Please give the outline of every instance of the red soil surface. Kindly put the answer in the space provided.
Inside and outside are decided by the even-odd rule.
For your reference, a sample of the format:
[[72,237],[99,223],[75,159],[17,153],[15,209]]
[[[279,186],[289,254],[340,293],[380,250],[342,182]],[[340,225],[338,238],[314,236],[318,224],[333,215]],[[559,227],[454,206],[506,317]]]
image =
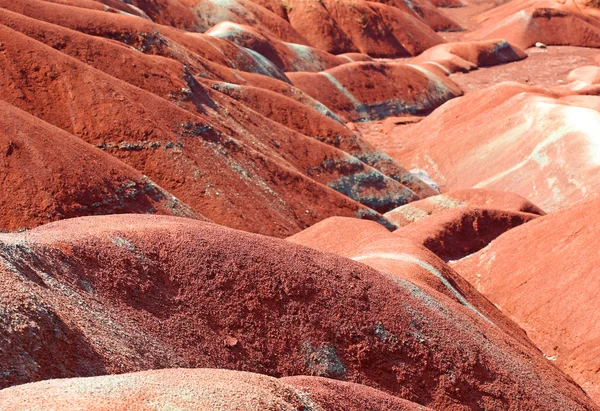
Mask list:
[[600,64],[595,58],[600,51],[588,48],[565,46],[553,46],[545,49],[531,48],[526,50],[527,58],[521,61],[515,62],[500,66],[482,68],[468,73],[456,73],[449,76],[465,93],[486,88],[503,82],[514,81],[528,85],[546,88],[558,86],[569,82],[569,73],[573,70],[583,66]]
[[[403,1],[392,0],[377,2],[362,1],[324,2],[301,0],[282,2],[267,0],[250,1],[246,0],[220,1],[212,0],[132,0],[137,9],[126,5],[128,12],[149,17],[155,22],[192,31],[205,32],[224,22],[250,26],[264,34],[276,37],[286,42],[314,46],[323,51],[337,54],[351,52],[363,52],[376,57],[382,56],[389,57],[407,54],[417,54],[434,44],[438,44],[443,41],[434,30],[457,30],[461,27],[439,11],[428,0],[413,0],[409,6]],[[68,4],[101,11],[99,3],[71,0]]]
[[[417,196],[403,185],[342,152],[295,132],[265,118],[259,122],[255,113],[220,93],[203,87],[182,69],[178,72],[157,72],[155,83],[149,80],[140,85],[165,98],[143,91],[4,27],[7,38],[3,45],[13,64],[3,66],[3,72],[11,81],[3,84],[6,92],[4,99],[112,154],[128,164],[141,170],[194,209],[221,223],[273,235],[287,235],[343,208],[350,215],[377,215],[323,185],[327,184],[358,200],[369,204],[383,211]],[[301,191],[314,192],[314,199],[331,197],[334,204],[318,200],[312,205],[297,196],[298,184],[304,187]],[[375,184],[389,185],[389,193],[369,191],[369,179]],[[128,75],[113,65],[103,68],[126,79]],[[230,155],[223,157],[226,148],[219,149],[215,143],[228,142]],[[17,67],[30,67],[25,77]],[[188,86],[179,89],[180,77]],[[139,59],[136,63],[140,69],[146,61]],[[177,107],[180,100],[189,103],[184,107]],[[345,168],[338,171],[334,168],[345,164]],[[273,224],[265,226],[265,218]],[[49,107],[44,101],[54,101]],[[314,117],[323,116],[314,111]],[[129,116],[133,109],[136,117]]]
[[[4,28],[8,40],[4,46],[12,62],[3,67],[4,75],[11,77],[4,100],[101,148],[151,177],[196,211],[222,224],[270,235],[286,236],[330,215],[357,215],[382,220],[378,213],[435,193],[415,176],[344,128],[340,133],[323,114],[333,118],[346,113],[338,106],[335,114],[297,89],[277,80],[240,72],[220,65],[238,66],[249,63],[244,69],[273,75],[288,80],[272,62],[259,67],[247,62],[248,54],[240,60],[240,48],[225,40],[205,35],[190,35],[134,17],[85,9],[75,14],[72,7],[33,0],[19,0],[1,5],[10,10],[0,9],[0,23],[21,32],[24,36]],[[215,85],[214,80],[255,86],[253,99],[270,91],[282,92],[293,100],[279,97],[277,111],[271,109],[273,103],[266,99],[245,105],[230,98],[235,86]],[[460,92],[454,85],[453,93],[436,89],[438,80],[426,78],[420,82],[426,91],[415,90],[418,106],[429,109]],[[382,88],[374,96],[362,95],[366,105],[389,100],[396,89]],[[321,124],[315,136],[313,126],[307,128],[288,115],[297,112],[304,112],[303,124]],[[341,149],[347,148],[354,157],[311,140],[309,136]],[[214,146],[224,141],[231,145],[226,156]],[[295,193],[309,189],[313,200],[299,199]],[[30,72],[17,73],[15,65],[31,68]],[[399,66],[397,75],[414,69]],[[114,38],[144,53],[119,45]],[[40,71],[49,72],[51,76],[31,76]],[[198,169],[210,169],[209,164],[216,170],[200,173]],[[131,107],[135,107],[136,117],[131,119]],[[225,181],[222,188],[211,189]],[[49,107],[42,101],[54,101]],[[267,117],[256,116],[255,110]],[[430,74],[416,73],[423,78]]]
[[336,116],[328,110],[322,115],[317,115],[314,110],[326,107],[321,105],[316,107],[309,101],[293,101],[281,94],[288,94],[292,97],[296,92],[303,93],[296,89],[271,91],[260,87],[232,85],[228,83],[203,81],[213,89],[225,94],[255,111],[266,116],[291,129],[316,139],[344,151],[393,179],[400,182],[421,197],[438,194],[414,174],[408,171],[395,162],[388,156],[367,142],[358,134],[342,124]]
[[0,391],[0,405],[4,411],[22,410],[24,405],[31,408],[40,407],[46,409],[58,407],[64,410],[116,411],[170,409],[227,411],[234,410],[295,411],[299,410],[362,411],[388,410],[399,411],[426,411],[430,409],[361,385],[314,377],[299,377],[280,379],[251,373],[209,369],[171,369],[101,377],[55,380],[24,385]]
[[[433,47],[417,59],[437,59],[446,62],[445,68],[455,72],[449,76],[467,95],[442,106],[422,121],[395,127],[378,122],[356,125],[363,137],[407,167],[423,169],[440,185],[442,191],[460,188],[481,187],[515,192],[548,210],[567,209],[535,220],[502,234],[481,251],[452,265],[523,328],[549,359],[572,376],[594,399],[598,400],[597,341],[593,324],[598,322],[588,312],[596,306],[593,281],[595,259],[589,251],[596,226],[593,222],[597,203],[585,201],[597,196],[595,151],[600,127],[596,122],[600,104],[598,93],[598,51],[577,46],[598,47],[598,9],[586,7],[585,2],[513,2],[495,9],[490,1],[472,1],[465,10],[452,9],[448,15],[473,32],[444,34],[451,41],[502,38],[523,49],[540,42],[567,46],[527,49],[527,59],[506,65],[470,71],[473,66],[443,53],[451,44]],[[544,213],[516,195],[514,205],[495,206],[493,198],[487,205],[453,200],[454,190],[443,195],[415,202],[385,214],[394,224],[407,226],[395,231],[421,243],[435,239],[434,246],[439,247],[439,230],[449,221],[464,214],[465,207],[498,208],[504,214],[521,215],[525,212]],[[494,231],[491,227],[480,227],[479,236],[468,236],[469,244]],[[458,248],[462,240],[454,238],[447,245]],[[498,84],[504,81],[516,81],[523,84]],[[518,26],[517,20],[529,23]],[[580,201],[583,205],[571,207]]]
[[308,374],[362,383],[436,409],[596,409],[583,392],[533,348],[515,341],[488,319],[461,304],[397,277],[389,277],[363,264],[279,240],[236,231],[208,223],[172,217],[129,215],[78,218],[52,223],[25,233],[2,235],[1,299],[7,304],[3,315],[13,326],[2,329],[3,386],[47,378],[104,374],[168,367],[193,367],[230,368],[276,376]]
[[544,214],[542,210],[522,197],[511,193],[488,190],[472,189],[457,191],[432,197],[402,206],[385,214],[386,218],[399,227],[393,234],[424,246],[446,261],[459,259],[473,253],[484,247],[504,232]]
[[443,66],[446,71],[451,73],[472,71],[480,67],[496,66],[524,59],[527,55],[520,49],[503,40],[494,40],[490,41],[471,42],[455,43],[449,43],[436,46],[429,49],[411,61],[414,63],[424,63],[437,64]]
[[598,316],[598,271],[599,257],[596,244],[599,233],[598,219],[600,211],[600,202],[595,200],[536,220],[508,232],[497,239],[488,247],[478,253],[456,263],[454,267],[479,290],[523,327],[548,358],[577,381],[597,402],[600,398],[600,364]]
[[403,400],[363,385],[349,383],[336,380],[314,377],[299,376],[295,377],[287,377],[281,379],[286,383],[293,386],[313,401],[321,409],[325,409],[335,411],[356,410],[373,411],[385,409],[395,411],[431,411],[430,408]]
[[[597,131],[600,127],[600,114],[594,108],[599,98],[594,96],[576,96],[587,90],[575,91],[566,89],[546,90],[513,83],[505,83],[472,93],[446,104],[418,124],[395,128],[387,138],[394,150],[387,146],[381,147],[408,168],[424,169],[445,191],[472,187],[510,191],[519,194],[548,211],[561,209],[595,195],[598,187]],[[448,151],[448,145],[453,145],[457,149]]]
[[[433,45],[443,42],[442,38],[434,31],[448,27],[456,28],[455,24],[425,1],[418,2],[426,7],[414,10],[408,7],[404,1],[393,0],[376,2],[366,1],[338,1],[294,0],[283,2],[268,0],[260,0],[259,3],[274,11],[289,21],[296,31],[303,34],[312,46],[334,54],[353,52],[361,52],[376,57],[393,57],[418,54]],[[427,14],[428,18],[423,18]]]
[[437,9],[436,7],[455,7],[461,4],[461,0],[410,0],[409,2],[396,0],[396,3],[401,7],[408,12],[412,12],[422,19],[431,27],[435,30],[441,32],[462,31],[463,27],[458,23],[449,17],[447,13]]
[[284,71],[322,71],[348,62],[347,58],[335,56],[315,48],[300,44],[290,43],[283,42],[274,36],[263,35],[252,27],[233,23],[228,21],[217,24],[205,33],[208,35],[228,40],[240,46],[251,49],[259,53],[268,59],[280,69]]
[[[391,277],[407,280],[427,290],[456,302],[487,318],[509,335],[526,345],[534,347],[521,328],[507,318],[486,299],[481,296],[473,287],[440,259],[424,247],[387,231],[376,223],[341,217],[334,217],[323,221],[287,239],[292,242],[308,246],[322,251],[331,252],[366,264]],[[347,241],[352,238],[352,242]]]
[[5,103],[0,100],[0,141],[2,164],[0,174],[0,207],[3,211],[0,218],[0,231],[13,231],[32,227],[60,219],[88,215],[128,213],[154,213],[204,219],[138,171],[75,137]]
[[442,12],[463,27],[464,31],[460,32],[446,32],[441,34],[447,41],[456,41],[461,38],[466,34],[472,31],[478,27],[478,22],[475,21],[477,16],[489,10],[507,3],[510,0],[464,0],[462,7],[446,8]]
[[346,64],[320,73],[288,73],[288,76],[294,85],[327,106],[346,121],[353,121],[375,119],[401,114],[423,114],[429,112],[448,100],[462,94],[461,89],[443,74],[432,68],[393,62],[358,62]]
[[0,409],[47,408],[106,410],[163,408],[325,411],[382,410],[597,410],[600,393],[595,277],[600,151],[600,51],[600,13],[597,0],[0,0],[0,345]]
[[[302,133],[311,136],[336,147],[349,152],[361,160],[403,183],[419,194],[427,194],[427,189],[416,179],[387,157],[369,145],[345,127],[320,113],[335,118],[334,114],[321,104],[287,84],[264,77],[225,71],[215,72],[215,67],[210,67],[212,76],[219,80],[240,82],[240,75],[245,76],[242,80],[245,84],[249,82],[257,86],[250,89],[245,86],[236,87],[226,83],[222,85],[206,80],[202,82],[213,88],[232,97],[273,120]],[[179,74],[189,72],[183,65],[172,60],[154,56],[146,56],[128,48],[120,47],[114,43],[34,20],[0,9],[0,22],[23,32],[27,35],[54,47],[59,47],[61,51],[109,74],[169,100],[196,113],[198,105],[206,101],[205,91],[196,86],[191,96],[182,95],[181,90],[189,89],[188,79]],[[135,71],[122,68],[132,66],[148,73],[143,76],[138,76]],[[112,64],[113,60],[119,60],[123,63],[119,65]],[[93,54],[86,52],[91,48],[97,51]],[[65,38],[73,39],[67,43],[61,40]],[[270,89],[278,94],[270,93]],[[297,103],[288,99],[295,99]]]

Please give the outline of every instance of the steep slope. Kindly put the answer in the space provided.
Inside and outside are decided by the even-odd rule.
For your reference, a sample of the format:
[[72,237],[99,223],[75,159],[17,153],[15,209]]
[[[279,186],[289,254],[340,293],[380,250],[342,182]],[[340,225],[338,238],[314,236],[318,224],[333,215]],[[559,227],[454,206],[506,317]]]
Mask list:
[[263,56],[251,50],[240,47],[226,40],[198,33],[185,32],[151,22],[137,17],[50,3],[39,0],[1,0],[0,7],[25,16],[64,27],[87,34],[114,40],[147,54],[164,56],[179,61],[195,73],[219,71],[215,64],[244,71],[258,73],[287,81],[285,75],[271,62]]
[[359,52],[375,57],[393,57],[415,55],[434,45],[442,43],[443,39],[417,16],[409,14],[394,6],[361,0],[357,1],[309,0],[296,0],[291,2],[286,15],[295,29],[303,33],[311,44],[320,49],[335,54]]
[[[379,2],[395,6],[407,13],[416,17],[425,23],[434,30],[440,32],[461,31],[462,27],[445,13],[435,8],[445,5],[436,4],[441,2],[438,0],[407,0],[379,0]],[[451,4],[455,0],[450,0]]]
[[599,231],[598,218],[600,211],[600,201],[594,200],[572,208],[540,218],[501,236],[480,252],[456,263],[454,267],[479,290],[522,326],[550,360],[555,361],[558,367],[570,375],[596,400],[600,399],[600,366],[598,316],[598,265],[600,260],[596,245]]
[[216,25],[206,32],[207,35],[229,40],[241,47],[251,49],[265,57],[283,71],[322,71],[348,62],[347,58],[336,56],[312,47],[301,44],[284,42],[273,36],[264,35],[260,33],[252,27],[233,23],[226,21]]
[[204,218],[154,183],[144,175],[98,149],[91,146],[72,135],[48,124],[0,100],[0,146],[3,151],[0,162],[0,207],[2,211],[0,218],[0,231],[8,231],[29,228],[60,219],[80,216],[125,213],[138,213],[174,215],[198,219]]
[[1,296],[6,305],[1,331],[3,386],[47,378],[118,373],[154,368],[177,367],[227,368],[281,376],[308,374],[362,383],[441,410],[460,409],[596,409],[579,388],[542,357],[537,350],[513,340],[487,319],[449,298],[397,277],[387,278],[378,271],[345,258],[295,245],[289,242],[231,230],[213,224],[171,217],[129,215],[80,218],[60,221],[20,234],[2,234]]
[[139,409],[348,411],[421,410],[460,411],[599,410],[600,390],[596,241],[600,208],[600,55],[588,47],[600,47],[600,0],[138,0],[0,0],[0,410],[48,409],[133,410]]
[[332,217],[288,238],[287,241],[343,256],[370,266],[389,276],[409,281],[424,289],[432,292],[437,295],[442,295],[466,307],[475,313],[489,319],[506,333],[527,346],[534,347],[521,328],[511,321],[487,300],[480,295],[471,285],[434,254],[423,246],[386,230],[376,223],[350,218]]
[[[409,6],[403,1],[331,1],[297,0],[282,2],[275,0],[236,0],[230,1],[198,0],[187,1],[175,0],[158,0],[151,6],[145,1],[132,1],[157,22],[194,31],[205,32],[218,25],[228,22],[239,25],[249,26],[268,36],[272,35],[286,42],[312,46],[322,51],[337,54],[352,52],[366,53],[374,57],[391,57],[417,54],[429,47],[444,41],[434,30],[458,30],[460,26],[447,17],[426,0],[413,0]],[[180,13],[186,16],[177,21],[172,17]]]
[[480,41],[449,43],[439,45],[430,48],[412,60],[412,63],[431,64],[441,65],[449,73],[466,72],[482,67],[500,65],[524,59],[527,55],[523,51],[504,40],[489,40],[487,41]]
[[[91,10],[75,14],[72,7],[55,5],[37,0],[17,0],[13,2],[0,2],[0,6],[24,15],[93,35],[117,40],[144,53],[163,56],[179,62],[186,67],[183,74],[177,73],[177,77],[189,77],[194,74],[212,79],[234,83],[258,85],[272,90],[281,86],[228,70],[230,68],[263,74],[285,81],[290,81],[275,64],[260,54],[217,37],[194,33],[184,33],[136,18]],[[414,93],[420,102],[415,110],[430,110],[448,99],[460,94],[460,90],[447,79],[439,78],[429,72],[412,74],[393,69],[384,70],[394,79],[398,78],[419,76]],[[122,77],[112,72],[122,70],[132,84],[140,85],[141,80],[135,74],[144,68],[134,62],[136,70],[123,70],[127,65],[115,66],[108,63],[119,56],[113,44],[110,53],[114,58],[109,59],[99,54],[91,56],[80,48],[75,56],[73,47],[61,37],[57,38],[56,28],[43,27],[43,31],[52,31],[53,42],[46,41],[35,26],[23,32],[74,57],[90,60],[94,67],[104,70],[110,66],[109,74]],[[402,104],[394,99],[399,94],[405,98],[406,93],[403,89],[379,87],[375,102],[372,96],[353,96],[353,102],[365,106],[380,104],[388,111],[405,111],[406,107],[395,110],[394,105]],[[373,70],[352,68],[359,85],[369,86],[367,77]],[[358,108],[346,101],[342,107],[338,103],[339,115],[345,116],[347,110],[352,117]],[[22,31],[23,22],[10,15],[10,27]],[[180,90],[187,90],[189,85],[169,94],[182,100],[190,97]],[[304,55],[290,63],[305,65],[312,60]],[[86,43],[91,45],[93,39],[78,37],[75,44]],[[329,85],[328,90],[340,94],[334,85]],[[407,98],[405,105],[413,103],[414,98]],[[103,50],[110,47],[106,42],[100,45]],[[59,33],[71,37],[74,33]],[[153,67],[152,71],[155,76],[158,69]],[[346,95],[339,97],[347,101]],[[144,65],[149,63],[147,58]]]
[[328,110],[323,114],[316,112],[320,107],[311,107],[310,103],[306,102],[291,101],[287,94],[291,97],[296,93],[305,94],[296,88],[287,90],[277,89],[273,91],[253,86],[235,85],[228,83],[205,80],[203,83],[220,92],[225,94],[266,117],[302,134],[313,138],[350,154],[354,157],[404,185],[421,197],[436,195],[438,191],[430,187],[415,174],[410,172],[401,166],[384,153],[365,141],[356,131],[352,131],[341,122],[337,116]]
[[308,396],[320,409],[336,411],[355,410],[374,411],[378,410],[419,411],[430,411],[430,408],[403,400],[398,397],[389,395],[364,385],[349,383],[331,379],[327,379],[320,377],[314,377],[297,376],[281,378],[281,380],[286,383],[293,386],[304,395]]
[[468,207],[460,207],[443,211],[432,216],[395,230],[394,234],[400,237],[408,239],[424,246],[446,261],[460,259],[481,249],[501,234],[538,217],[539,215],[495,209]]
[[398,114],[426,114],[452,98],[462,95],[462,90],[445,75],[438,70],[415,65],[409,65],[397,62],[381,62],[361,62],[351,63],[318,73],[287,73],[293,85],[324,104],[340,117],[347,121],[360,121],[375,120]]
[[[188,83],[185,99],[190,100],[194,109],[185,110],[172,103],[107,75],[9,29],[0,27],[8,40],[4,42],[3,87],[5,100],[103,149],[144,173],[192,207],[216,222],[273,235],[285,235],[322,218],[323,214],[349,213],[382,218],[373,212],[324,186],[328,185],[357,200],[384,211],[419,197],[402,184],[343,152],[270,121],[221,93],[206,89],[190,77],[184,77]],[[313,199],[304,204],[306,198],[299,198],[298,192],[312,193]],[[30,71],[23,71],[18,67],[29,67]],[[265,226],[265,219],[274,223]],[[328,197],[333,201],[321,201]]]
[[[161,97],[196,114],[209,112],[223,121],[231,121],[227,112],[210,112],[210,108],[217,108],[213,99],[219,100],[219,95],[197,86],[189,68],[176,60],[142,54],[128,47],[122,47],[117,43],[32,19],[0,8],[0,23],[4,24],[104,72]],[[214,65],[208,65],[209,72],[206,76],[222,81],[217,82],[197,77],[198,81],[241,102],[246,106],[276,122],[350,153],[360,160],[407,186],[416,193],[423,196],[434,194],[424,183],[395,163],[387,156],[368,144],[357,135],[339,123],[339,119],[325,107],[299,90],[279,81],[262,76],[238,72]],[[221,103],[225,106],[232,104],[230,99],[221,99]],[[232,84],[228,82],[237,82],[245,85]],[[247,84],[256,84],[255,88]],[[145,73],[141,77],[138,72]]]

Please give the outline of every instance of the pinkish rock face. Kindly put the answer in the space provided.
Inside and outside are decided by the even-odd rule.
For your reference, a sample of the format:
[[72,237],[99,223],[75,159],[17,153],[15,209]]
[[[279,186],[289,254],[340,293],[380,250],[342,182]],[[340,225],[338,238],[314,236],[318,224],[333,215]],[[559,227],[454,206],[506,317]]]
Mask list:
[[314,377],[296,377],[280,379],[244,372],[213,369],[169,369],[100,377],[56,380],[24,385],[0,392],[0,404],[3,410],[10,411],[20,410],[25,401],[29,407],[42,407],[46,409],[60,407],[66,410],[83,409],[93,411],[174,409],[193,410],[243,410],[292,411],[301,409],[360,410],[427,411],[431,409],[361,385]]
[[[407,148],[396,157],[404,164],[424,169],[445,189],[460,189],[473,188],[511,191],[524,197],[548,211],[560,209],[594,196],[598,181],[598,130],[600,126],[600,113],[584,99],[572,99],[573,91],[564,91],[561,87],[554,92],[510,83],[503,84],[475,92],[450,102],[413,127],[391,132],[390,137]],[[446,147],[453,143],[457,148],[449,152]],[[561,98],[558,93],[568,94]]]
[[465,36],[470,39],[492,39],[503,38],[523,49],[534,46],[537,42],[546,45],[568,45],[586,47],[598,47],[600,43],[600,19],[600,14],[596,8],[579,5],[574,1],[556,1],[538,2],[534,0],[526,1],[511,1],[500,7],[492,9],[478,17],[482,27]]

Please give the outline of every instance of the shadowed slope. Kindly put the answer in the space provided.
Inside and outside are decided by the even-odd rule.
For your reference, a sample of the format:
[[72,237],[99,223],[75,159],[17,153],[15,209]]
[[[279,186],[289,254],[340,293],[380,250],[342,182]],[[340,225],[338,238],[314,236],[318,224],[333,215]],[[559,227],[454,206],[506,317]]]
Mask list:
[[453,191],[421,200],[402,206],[387,213],[385,215],[392,223],[400,227],[405,226],[428,217],[450,209],[465,207],[472,207],[505,210],[503,211],[529,213],[539,215],[545,215],[544,211],[523,197],[516,194],[500,191],[480,189],[466,189],[462,190]]
[[590,6],[592,2],[582,1],[565,0],[559,1],[515,0],[487,12],[478,17],[481,27],[473,32],[468,34],[466,38],[475,39],[493,39],[502,38],[523,49],[533,46],[537,42],[541,42],[547,45],[565,45],[589,47],[600,47],[600,11],[596,8]]
[[394,235],[411,240],[426,247],[445,261],[460,259],[481,249],[487,245],[501,234],[538,217],[534,214],[487,208],[460,207],[443,211],[432,216],[418,221],[394,231]]
[[467,308],[476,314],[486,318],[509,335],[530,347],[534,347],[521,328],[511,321],[438,257],[423,246],[386,230],[373,222],[341,217],[331,217],[286,239],[289,241],[346,257],[370,266],[392,278],[399,278],[410,281],[427,290],[438,293]]
[[426,114],[452,98],[462,95],[460,88],[442,73],[438,73],[439,69],[433,70],[416,65],[410,65],[394,62],[358,62],[351,63],[318,73],[287,73],[290,79],[295,86],[324,104],[339,116],[349,121],[359,121],[374,120],[398,114]]

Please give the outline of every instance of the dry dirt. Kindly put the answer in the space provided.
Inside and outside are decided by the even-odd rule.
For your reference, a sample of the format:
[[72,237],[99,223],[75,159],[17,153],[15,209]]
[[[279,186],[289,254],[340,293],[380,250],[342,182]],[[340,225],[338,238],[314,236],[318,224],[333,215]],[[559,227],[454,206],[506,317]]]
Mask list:
[[0,0],[0,410],[128,410],[463,411],[600,410],[598,238],[600,227],[600,8],[585,0]]

